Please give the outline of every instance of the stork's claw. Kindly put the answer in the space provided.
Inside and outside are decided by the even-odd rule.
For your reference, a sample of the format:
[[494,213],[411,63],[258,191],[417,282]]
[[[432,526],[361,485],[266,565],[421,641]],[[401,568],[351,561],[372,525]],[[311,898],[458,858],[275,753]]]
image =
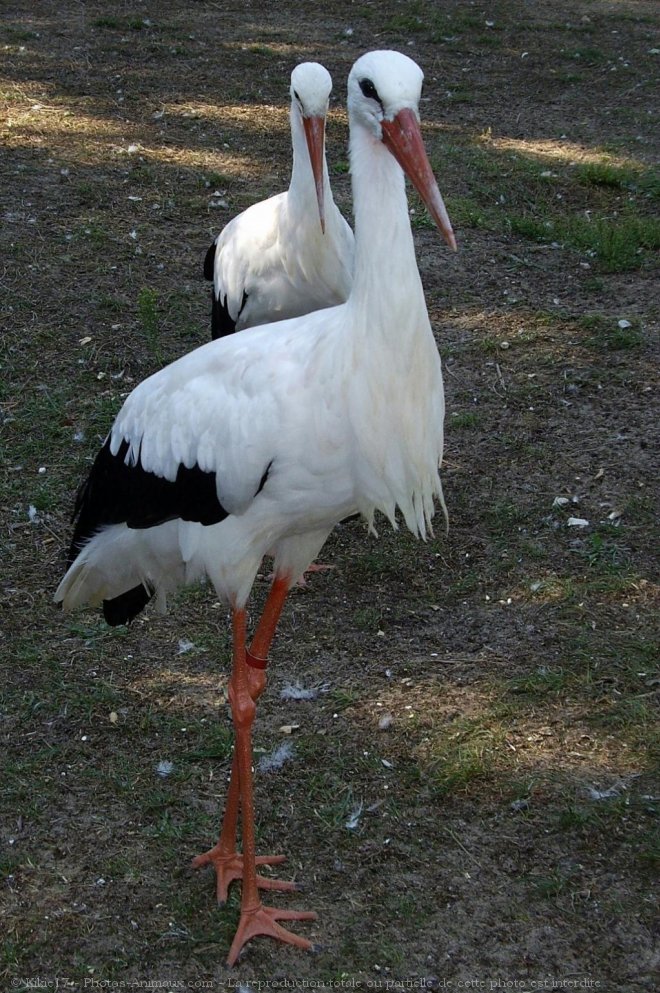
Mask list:
[[[220,850],[218,844],[214,848],[194,858],[192,862],[192,868],[199,868],[209,864],[213,864],[216,874],[216,896],[219,904],[223,905],[227,902],[229,886],[237,879],[243,880],[243,857],[240,853],[234,852],[228,854]],[[259,888],[290,892],[298,891],[302,888],[298,883],[257,875],[257,884]],[[277,865],[283,863],[286,859],[285,855],[256,856],[256,865]]]
[[291,921],[296,920],[316,920],[318,915],[314,912],[287,910],[259,905],[253,909],[242,911],[238,927],[227,960],[228,966],[234,966],[245,943],[257,935],[265,935],[306,950],[315,950],[316,946],[309,940],[280,926],[276,921],[281,920]]

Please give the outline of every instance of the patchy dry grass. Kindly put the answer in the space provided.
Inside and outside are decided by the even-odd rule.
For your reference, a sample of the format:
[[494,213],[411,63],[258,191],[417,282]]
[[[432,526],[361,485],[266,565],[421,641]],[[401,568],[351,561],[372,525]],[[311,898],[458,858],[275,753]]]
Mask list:
[[[652,399],[657,377],[657,140],[651,95],[657,13],[650,3],[495,3],[485,11],[460,4],[399,3],[236,9],[224,4],[99,6],[16,1],[2,14],[0,96],[3,108],[0,428],[3,566],[0,639],[2,678],[0,972],[7,986],[32,976],[67,976],[76,990],[91,980],[207,981],[220,990],[231,980],[402,981],[445,982],[580,977],[634,993],[652,989],[654,894],[650,876],[658,861],[657,580],[654,540],[657,476]],[[306,931],[324,946],[313,958],[257,940],[231,978],[223,963],[239,910],[236,892],[222,911],[214,905],[212,879],[188,870],[190,858],[214,840],[230,762],[231,734],[225,705],[229,655],[225,612],[205,589],[184,591],[166,619],[149,613],[127,630],[109,630],[94,612],[63,618],[49,602],[61,571],[73,493],[125,395],[146,375],[209,337],[208,289],[200,269],[208,241],[235,212],[286,185],[289,170],[288,73],[295,60],[317,58],[331,68],[340,105],[349,64],[377,41],[410,52],[425,69],[424,133],[459,236],[460,254],[450,258],[412,195],[419,265],[447,374],[447,454],[444,477],[451,529],[423,545],[384,528],[377,542],[354,521],[337,529],[323,555],[337,567],[293,593],[273,655],[271,685],[259,708],[256,758],[280,744],[289,725],[294,754],[279,772],[258,774],[258,847],[288,853],[287,874],[308,884],[296,901],[321,915]],[[350,214],[345,112],[336,105],[329,122],[328,149],[336,200]],[[318,691],[312,700],[282,700],[281,689],[295,680]],[[255,613],[268,585],[264,575],[257,583]]]

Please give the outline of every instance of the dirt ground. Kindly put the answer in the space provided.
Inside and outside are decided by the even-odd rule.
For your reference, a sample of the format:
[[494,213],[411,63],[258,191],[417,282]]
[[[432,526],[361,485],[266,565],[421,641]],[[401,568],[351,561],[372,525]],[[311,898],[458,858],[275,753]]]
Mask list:
[[[0,975],[5,989],[237,988],[544,989],[652,990],[657,973],[658,727],[656,504],[658,177],[658,10],[652,2],[456,2],[214,3],[6,1],[0,18],[1,434],[0,734],[3,740],[0,823]],[[411,194],[418,261],[446,373],[447,451],[443,476],[451,528],[423,545],[381,523],[377,541],[356,520],[339,527],[322,554],[334,567],[294,592],[281,626],[255,733],[259,849],[286,852],[286,877],[304,881],[305,891],[273,901],[319,912],[318,922],[297,927],[321,947],[314,956],[255,939],[231,972],[224,963],[238,915],[238,893],[218,909],[211,874],[190,870],[190,859],[214,842],[231,760],[231,732],[225,697],[230,653],[226,613],[207,590],[185,591],[165,619],[149,611],[128,629],[108,629],[94,611],[65,617],[51,604],[67,541],[73,495],[125,394],[146,375],[209,337],[209,298],[201,267],[211,236],[248,204],[286,187],[289,169],[288,78],[296,61],[319,59],[334,76],[328,155],[335,199],[351,217],[344,87],[353,60],[367,49],[392,47],[410,54],[424,69],[423,132],[461,247],[452,257]],[[285,742],[290,747],[279,770],[259,763]],[[255,590],[255,612],[267,589],[266,569]],[[291,686],[309,690],[309,699],[291,699]]]

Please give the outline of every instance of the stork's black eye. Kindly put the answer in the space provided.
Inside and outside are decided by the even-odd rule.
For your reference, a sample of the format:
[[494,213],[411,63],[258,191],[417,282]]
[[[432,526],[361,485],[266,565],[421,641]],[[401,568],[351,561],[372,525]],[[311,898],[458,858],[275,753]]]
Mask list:
[[294,90],[294,95],[295,99],[301,102],[298,92]]
[[381,103],[379,96],[373,82],[369,79],[365,78],[359,82],[360,88],[364,96],[370,99],[373,99]]

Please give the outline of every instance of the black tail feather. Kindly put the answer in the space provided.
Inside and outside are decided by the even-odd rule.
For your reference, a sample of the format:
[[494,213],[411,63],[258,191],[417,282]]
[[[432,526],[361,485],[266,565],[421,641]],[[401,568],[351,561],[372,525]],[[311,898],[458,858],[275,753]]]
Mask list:
[[103,611],[106,622],[111,626],[117,626],[123,624],[129,624],[144,608],[154,595],[155,591],[152,586],[139,585],[110,600],[103,600]]

